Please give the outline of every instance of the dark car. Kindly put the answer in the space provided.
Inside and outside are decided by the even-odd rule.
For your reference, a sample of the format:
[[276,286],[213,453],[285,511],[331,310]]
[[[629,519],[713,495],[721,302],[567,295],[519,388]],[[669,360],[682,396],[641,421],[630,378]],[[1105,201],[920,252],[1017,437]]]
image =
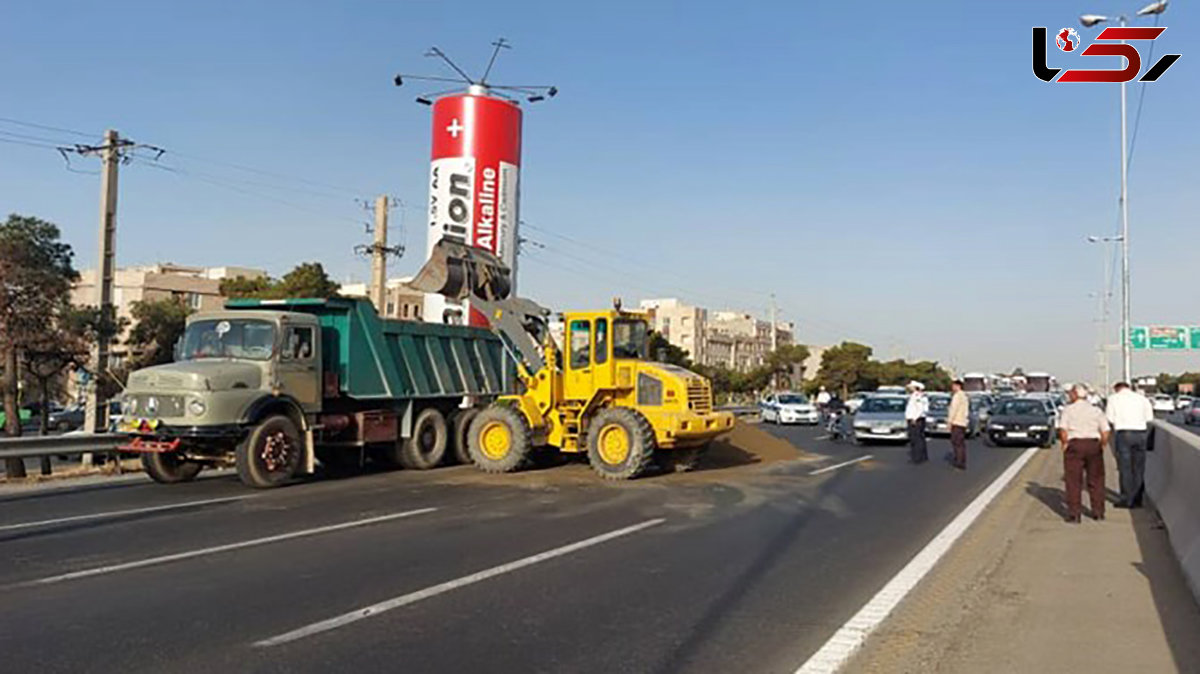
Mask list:
[[[951,395],[946,393],[932,393],[928,395],[929,405],[929,410],[926,416],[926,435],[949,436],[951,431],[948,421],[948,417]],[[974,397],[969,397],[970,403],[966,433],[967,437],[975,437],[980,431],[982,424],[980,416],[981,403]]]
[[1036,445],[1047,447],[1053,443],[1055,431],[1055,413],[1050,402],[1040,398],[1014,398],[1001,401],[992,409],[987,427],[987,439],[994,444],[1015,444]]
[[69,432],[80,428],[84,425],[85,417],[85,407],[82,405],[72,405],[62,409],[50,413],[49,418],[49,428],[61,432]]

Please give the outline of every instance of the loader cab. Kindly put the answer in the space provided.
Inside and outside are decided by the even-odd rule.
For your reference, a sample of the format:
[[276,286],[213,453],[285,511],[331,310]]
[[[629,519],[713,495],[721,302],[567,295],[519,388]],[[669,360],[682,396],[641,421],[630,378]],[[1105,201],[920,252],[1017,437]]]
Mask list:
[[[614,310],[591,312],[572,312],[565,314],[564,397],[569,400],[588,400],[598,391],[631,386],[630,368],[618,368],[621,362],[644,360],[648,358],[649,329],[647,318],[644,314]],[[624,378],[619,374],[624,369]]]

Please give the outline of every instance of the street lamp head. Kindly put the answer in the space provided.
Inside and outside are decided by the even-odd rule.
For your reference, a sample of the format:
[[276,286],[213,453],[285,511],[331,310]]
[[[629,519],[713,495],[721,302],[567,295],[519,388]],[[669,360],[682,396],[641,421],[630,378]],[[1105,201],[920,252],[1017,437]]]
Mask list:
[[1086,27],[1091,27],[1108,20],[1108,17],[1102,15],[1090,14],[1086,14],[1081,16],[1080,17],[1080,23]]
[[1162,14],[1166,9],[1168,2],[1167,0],[1160,0],[1158,1],[1147,5],[1141,9],[1136,13],[1138,16],[1142,16],[1154,14]]
[[1090,235],[1088,236],[1087,237],[1087,241],[1091,243],[1096,243],[1100,241],[1100,236]]

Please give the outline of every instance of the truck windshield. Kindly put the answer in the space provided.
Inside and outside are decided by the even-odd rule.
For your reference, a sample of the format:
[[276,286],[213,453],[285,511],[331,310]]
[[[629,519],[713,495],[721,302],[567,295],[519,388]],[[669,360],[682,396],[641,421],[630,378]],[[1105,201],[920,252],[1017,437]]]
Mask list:
[[181,356],[182,360],[191,360],[209,358],[231,358],[251,360],[268,360],[272,356],[275,340],[275,325],[270,321],[251,319],[213,319],[193,322],[186,328]]
[[648,360],[648,328],[645,320],[633,319],[616,319],[613,323],[613,354],[615,358],[636,359]]

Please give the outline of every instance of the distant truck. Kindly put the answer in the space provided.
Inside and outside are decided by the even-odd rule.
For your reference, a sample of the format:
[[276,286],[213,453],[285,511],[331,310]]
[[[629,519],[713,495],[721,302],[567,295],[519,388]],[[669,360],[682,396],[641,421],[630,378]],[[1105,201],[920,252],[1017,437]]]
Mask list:
[[360,466],[367,458],[411,468],[430,468],[439,464],[448,450],[467,458],[466,430],[475,410],[516,387],[514,363],[499,336],[483,328],[380,319],[369,300],[334,297],[330,299],[230,300],[224,310],[191,315],[173,363],[132,372],[122,399],[123,418],[119,430],[131,436],[123,450],[141,452],[146,472],[159,483],[191,481],[205,466],[234,462],[241,481],[253,487],[279,486],[300,474],[313,472],[317,460],[336,471]]

